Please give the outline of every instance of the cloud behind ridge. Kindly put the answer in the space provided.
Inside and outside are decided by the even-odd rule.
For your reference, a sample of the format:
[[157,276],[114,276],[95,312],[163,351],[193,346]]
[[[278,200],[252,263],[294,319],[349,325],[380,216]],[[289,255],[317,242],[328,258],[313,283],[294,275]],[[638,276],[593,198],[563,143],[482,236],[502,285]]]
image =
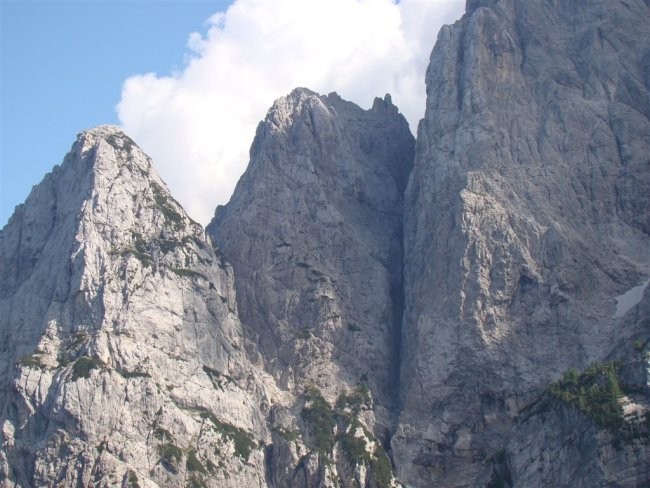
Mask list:
[[390,93],[414,132],[424,111],[425,94],[424,77],[429,55],[440,27],[460,16],[465,3],[459,0],[402,0],[398,3],[391,0],[236,0],[226,11],[217,13],[208,20],[206,34],[192,33],[189,37],[187,62],[180,72],[165,76],[150,73],[130,77],[124,82],[117,110],[121,125],[153,158],[162,177],[191,216],[206,225],[218,204],[226,203],[248,162],[248,152],[257,126],[274,100],[300,85],[322,93],[335,92],[367,109],[375,97]]

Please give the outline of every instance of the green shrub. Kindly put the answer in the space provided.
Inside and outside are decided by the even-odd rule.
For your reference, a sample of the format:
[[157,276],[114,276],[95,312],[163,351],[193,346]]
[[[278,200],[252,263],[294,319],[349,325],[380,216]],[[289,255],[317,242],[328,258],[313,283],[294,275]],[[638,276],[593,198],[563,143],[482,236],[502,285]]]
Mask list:
[[366,442],[364,438],[355,437],[352,428],[350,433],[343,434],[339,439],[341,447],[347,458],[351,464],[360,464],[363,462],[371,462],[370,454],[366,449]]
[[335,438],[333,432],[336,422],[334,412],[322,395],[319,390],[314,387],[309,387],[304,394],[305,406],[301,412],[301,416],[310,426],[314,441],[314,447],[320,454],[325,454],[331,451],[335,442]]
[[374,452],[374,455],[371,462],[371,468],[378,488],[390,488],[392,479],[392,468],[387,454],[382,446],[377,442]]
[[72,368],[72,381],[75,381],[79,378],[90,378],[90,371],[94,369],[102,369],[103,363],[99,359],[82,356],[76,360]]
[[182,459],[183,454],[182,450],[178,447],[170,443],[165,443],[157,447],[158,453],[161,459],[162,460],[174,466],[178,464]]
[[129,488],[140,488],[137,475],[133,470],[129,470],[128,473],[127,479]]
[[18,364],[22,366],[37,369],[42,369],[40,370],[46,369],[46,365],[42,361],[42,357],[37,353],[35,353],[30,355],[26,356],[19,360]]
[[623,423],[623,410],[618,401],[623,395],[617,374],[618,365],[615,363],[593,364],[584,372],[580,374],[574,369],[568,370],[560,381],[552,384],[548,390],[551,396],[579,409],[583,414],[595,422],[599,427],[614,429],[621,427]]
[[153,433],[155,438],[162,441],[172,441],[173,437],[171,433],[167,430],[161,427],[156,427]]
[[356,417],[358,415],[363,405],[369,405],[371,402],[370,394],[368,386],[364,383],[362,383],[355,388],[350,394],[341,394],[337,400],[336,407],[338,411],[342,412],[347,409],[351,410]]
[[303,327],[297,331],[297,338],[305,340],[309,339],[312,335],[311,329],[308,327]]
[[162,253],[166,254],[174,250],[183,243],[174,240],[162,239],[161,238],[158,242],[159,247]]
[[174,229],[178,230],[183,227],[183,218],[175,209],[172,205],[171,199],[163,189],[157,184],[152,182],[151,186],[153,191],[154,199],[159,209],[167,221],[173,225]]
[[234,446],[235,454],[243,460],[249,461],[248,460],[252,451],[258,447],[256,443],[248,432],[231,424],[221,421],[210,412],[206,410],[202,410],[200,414],[202,418],[210,421],[213,425],[213,429],[221,435],[225,439],[232,441]]
[[205,469],[203,465],[199,460],[196,455],[196,451],[194,449],[190,449],[187,454],[186,465],[187,470],[195,472],[205,473]]
[[186,488],[206,488],[207,486],[204,480],[196,476],[191,476],[188,481],[186,486],[188,487]]

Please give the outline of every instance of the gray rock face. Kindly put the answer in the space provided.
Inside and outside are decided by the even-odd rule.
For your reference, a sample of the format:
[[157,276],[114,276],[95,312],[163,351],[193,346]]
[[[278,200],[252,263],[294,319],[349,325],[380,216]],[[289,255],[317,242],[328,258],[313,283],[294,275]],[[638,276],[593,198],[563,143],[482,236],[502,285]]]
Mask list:
[[0,423],[1,427],[0,474],[4,486],[158,486],[178,486],[196,482],[198,486],[264,486],[264,457],[261,443],[269,438],[265,420],[265,407],[276,401],[265,386],[265,379],[246,361],[240,323],[237,317],[232,268],[220,256],[215,254],[201,227],[188,218],[152,168],[150,160],[118,128],[102,127],[82,133],[64,161],[36,187],[0,234]]
[[[650,53],[649,4],[642,1],[498,1],[468,1],[468,13],[454,26],[442,28],[427,71],[427,112],[419,128],[415,162],[405,199],[405,362],[402,368],[403,411],[392,444],[401,481],[417,486],[481,486],[490,480],[484,464],[508,443],[518,412],[568,367],[585,368],[589,363],[630,355],[633,341],[649,337],[647,315],[639,317],[643,302],[618,315],[616,298],[650,278]],[[584,486],[599,486],[608,479],[595,469],[584,480]],[[570,460],[557,459],[556,469],[571,473]],[[543,477],[513,486],[548,486]],[[616,486],[632,486],[645,480],[637,477]]]
[[184,213],[139,148],[116,127],[104,126],[82,133],[61,166],[45,177],[0,233],[0,486],[242,487],[307,488],[490,487],[639,487],[650,482],[650,29],[650,4],[640,0],[469,0],[465,17],[440,33],[427,74],[427,107],[416,146],[405,121],[387,95],[365,111],[333,94],[322,96],[302,88],[277,101],[258,128],[249,165],[228,205],[218,209],[207,233]]
[[317,386],[331,402],[346,389],[366,381],[372,390],[381,424],[387,427],[396,384],[399,358],[399,333],[402,310],[402,197],[412,165],[414,142],[406,122],[388,97],[376,100],[371,110],[365,111],[333,94],[320,96],[305,89],[296,89],[288,96],[277,101],[259,127],[252,147],[250,165],[238,184],[229,205],[218,210],[207,231],[234,267],[241,318],[257,339],[268,368],[284,388],[301,394],[307,384]]

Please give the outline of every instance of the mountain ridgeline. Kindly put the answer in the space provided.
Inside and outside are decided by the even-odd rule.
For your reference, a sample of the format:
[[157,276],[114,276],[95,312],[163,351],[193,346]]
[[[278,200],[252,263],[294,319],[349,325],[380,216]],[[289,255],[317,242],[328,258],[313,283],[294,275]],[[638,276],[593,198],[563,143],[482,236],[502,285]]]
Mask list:
[[388,94],[366,111],[334,94],[323,96],[301,87],[275,102],[257,129],[248,167],[228,204],[218,207],[206,230],[188,216],[155,171],[152,162],[120,128],[103,126],[80,133],[66,159],[37,185],[0,233],[0,486],[243,487],[296,488],[329,487],[641,487],[650,484],[650,30],[648,0],[468,0],[465,16],[440,31],[426,75],[426,111],[415,138]]

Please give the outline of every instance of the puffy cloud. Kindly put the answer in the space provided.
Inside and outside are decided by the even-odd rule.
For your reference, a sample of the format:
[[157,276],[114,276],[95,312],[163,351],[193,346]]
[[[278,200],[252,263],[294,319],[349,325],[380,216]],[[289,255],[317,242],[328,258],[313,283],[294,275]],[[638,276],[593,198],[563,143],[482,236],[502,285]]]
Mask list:
[[206,225],[218,204],[226,203],[248,162],[248,151],[257,125],[275,99],[300,85],[325,94],[336,90],[342,97],[368,108],[374,97],[391,93],[394,102],[406,116],[414,132],[424,109],[424,75],[430,52],[441,24],[454,21],[461,13],[465,3],[460,0],[329,0],[236,0],[226,11],[217,13],[208,20],[206,34],[193,33],[189,37],[187,63],[182,71],[168,76],[145,73],[125,80],[117,110],[122,127],[154,158],[159,172],[192,217]]

